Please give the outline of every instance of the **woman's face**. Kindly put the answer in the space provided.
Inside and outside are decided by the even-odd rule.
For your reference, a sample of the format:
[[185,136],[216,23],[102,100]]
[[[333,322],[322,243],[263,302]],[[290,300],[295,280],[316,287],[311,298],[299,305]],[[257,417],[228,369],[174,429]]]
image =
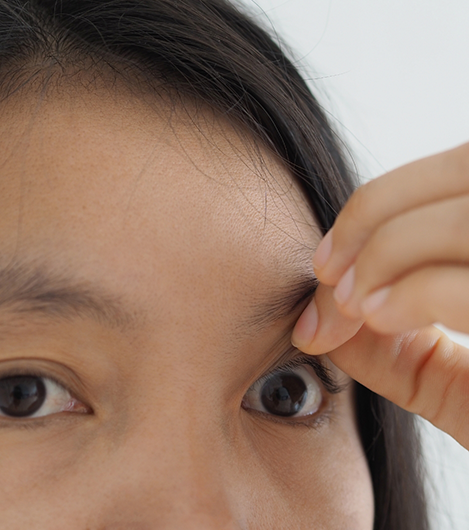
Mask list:
[[[0,449],[0,510],[3,528],[39,530],[269,529],[326,529],[371,530],[373,518],[372,487],[354,416],[353,384],[323,357],[311,365],[290,344],[290,333],[314,284],[310,258],[320,236],[303,196],[281,165],[267,152],[260,153],[226,123],[204,108],[168,109],[161,100],[149,104],[122,89],[111,91],[61,90],[41,98],[31,94],[11,97],[0,107]],[[297,359],[287,370],[277,368]]]

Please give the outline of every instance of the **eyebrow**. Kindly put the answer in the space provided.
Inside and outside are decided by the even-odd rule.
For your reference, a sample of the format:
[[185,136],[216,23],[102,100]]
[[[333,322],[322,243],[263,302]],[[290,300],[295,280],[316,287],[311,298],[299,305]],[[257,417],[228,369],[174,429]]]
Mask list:
[[[134,327],[144,320],[144,312],[129,311],[129,301],[109,291],[98,284],[75,279],[43,264],[20,263],[16,261],[0,268],[0,309],[18,315],[38,315],[55,319],[90,318],[107,327],[126,329]],[[237,330],[258,330],[288,317],[307,299],[313,295],[319,282],[312,273],[298,274],[293,274],[287,285],[274,288],[261,300],[255,300],[252,306],[252,312],[238,324]]]
[[23,264],[12,262],[0,268],[0,310],[5,310],[15,314],[34,314],[57,319],[72,319],[78,317],[85,317],[90,318],[108,327],[124,329],[136,323],[136,315],[126,309],[126,304],[118,297],[109,293],[98,285],[72,279],[64,274],[43,265]]
[[299,273],[293,274],[286,285],[272,289],[262,301],[257,301],[254,305],[252,314],[242,321],[242,326],[246,328],[260,329],[292,316],[301,304],[313,296],[319,284],[319,280],[315,277],[313,273]]

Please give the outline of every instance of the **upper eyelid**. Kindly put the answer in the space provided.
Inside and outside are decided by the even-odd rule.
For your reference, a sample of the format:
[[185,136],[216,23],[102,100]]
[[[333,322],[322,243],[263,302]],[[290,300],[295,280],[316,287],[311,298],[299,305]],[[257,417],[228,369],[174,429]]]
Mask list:
[[40,369],[34,368],[28,369],[30,368],[12,368],[3,372],[0,368],[0,379],[12,377],[35,377],[40,378],[47,379],[62,387],[71,393],[73,393],[73,391],[69,389],[68,385],[65,384],[53,376]]
[[331,370],[326,367],[323,363],[313,356],[309,356],[302,354],[304,355],[299,355],[280,365],[274,366],[263,375],[256,382],[265,380],[272,375],[277,372],[285,371],[296,368],[300,366],[307,365],[311,367],[326,389],[328,393],[333,394],[339,393],[345,390],[348,385],[339,383]]
[[23,367],[14,366],[3,371],[0,364],[0,379],[6,378],[8,377],[23,376],[35,377],[49,380],[62,388],[69,393],[70,397],[79,401],[86,405],[88,407],[94,412],[94,408],[89,405],[87,400],[79,389],[75,389],[75,385],[71,385],[60,377],[52,374],[45,368],[35,366],[31,367],[27,366]]

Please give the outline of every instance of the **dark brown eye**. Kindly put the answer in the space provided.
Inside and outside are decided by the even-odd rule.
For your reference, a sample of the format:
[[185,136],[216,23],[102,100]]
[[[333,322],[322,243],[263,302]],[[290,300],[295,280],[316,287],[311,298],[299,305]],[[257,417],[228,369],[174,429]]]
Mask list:
[[72,396],[67,388],[50,378],[28,374],[3,377],[0,377],[0,420],[2,421],[46,416],[63,412],[70,412],[88,414],[92,413],[92,409]]
[[0,379],[0,411],[4,414],[11,417],[23,417],[30,416],[37,412],[45,402],[46,396],[46,388],[42,378],[33,376],[13,376]]
[[299,412],[305,401],[308,393],[307,387],[304,381],[296,374],[287,372],[272,376],[263,384],[261,391],[261,401],[266,411],[272,414],[282,416],[292,416]]
[[274,416],[291,417],[309,416],[318,411],[322,402],[322,394],[320,385],[313,374],[311,366],[302,365],[286,370],[280,369],[260,379],[253,384],[243,398],[243,408],[260,411]]

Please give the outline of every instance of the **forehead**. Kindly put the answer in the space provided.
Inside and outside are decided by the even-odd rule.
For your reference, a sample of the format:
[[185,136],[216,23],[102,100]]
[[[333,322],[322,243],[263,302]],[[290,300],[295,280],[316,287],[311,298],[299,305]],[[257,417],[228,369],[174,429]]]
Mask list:
[[64,268],[74,268],[84,276],[118,284],[120,289],[130,288],[135,295],[149,296],[148,284],[158,282],[158,296],[168,289],[168,294],[186,293],[188,285],[206,296],[211,287],[218,292],[230,290],[242,298],[294,271],[309,267],[309,258],[319,237],[312,214],[298,186],[274,156],[255,145],[248,135],[208,109],[188,104],[172,106],[162,99],[149,102],[128,93],[98,92],[51,95],[40,101],[33,94],[2,103],[0,119],[0,149],[2,153],[0,207],[4,213],[0,220],[0,237],[2,260],[12,255],[44,256]]

